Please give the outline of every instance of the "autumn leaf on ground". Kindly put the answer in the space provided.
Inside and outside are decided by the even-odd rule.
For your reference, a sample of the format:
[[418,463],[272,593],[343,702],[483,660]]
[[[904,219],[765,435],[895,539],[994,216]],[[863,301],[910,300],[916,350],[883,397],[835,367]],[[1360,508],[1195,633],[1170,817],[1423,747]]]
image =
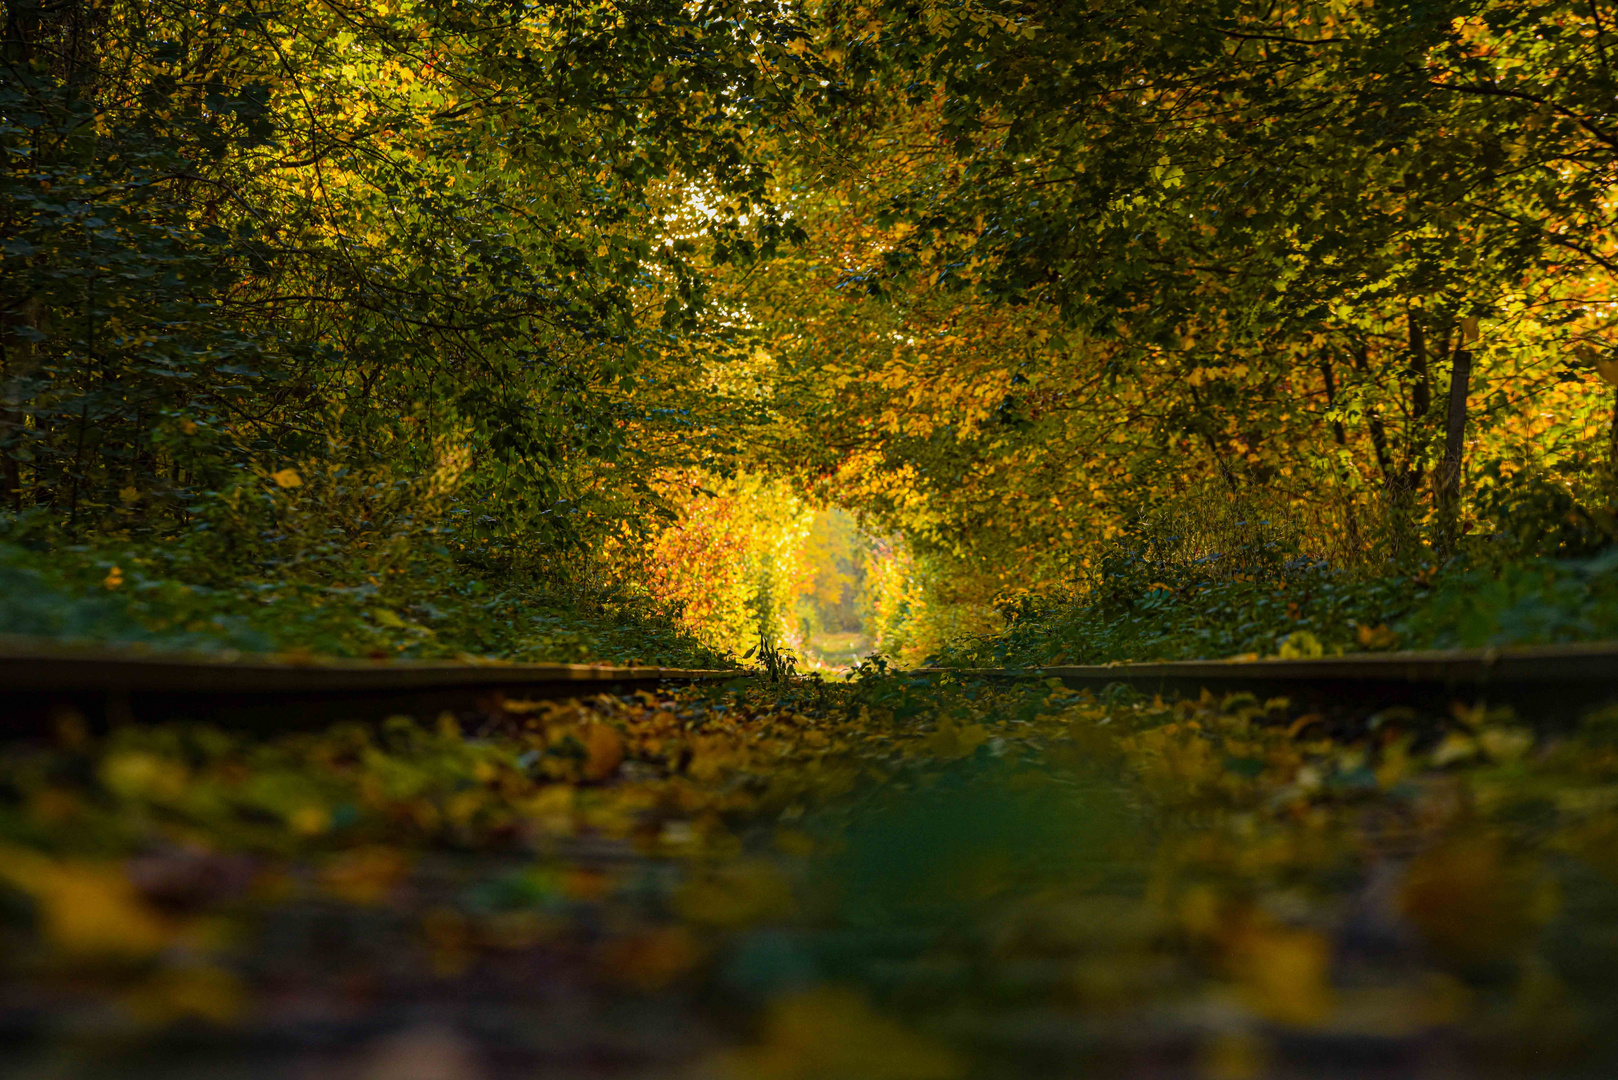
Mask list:
[[759,1046],[721,1056],[707,1065],[707,1074],[732,1080],[818,1080],[835,1077],[841,1080],[953,1080],[968,1072],[965,1058],[877,1013],[853,990],[830,987],[788,995],[769,1006]]
[[58,860],[13,848],[0,853],[0,877],[29,895],[38,903],[47,938],[67,955],[80,957],[109,956],[139,957],[155,953],[167,944],[176,928],[142,901],[121,865]]

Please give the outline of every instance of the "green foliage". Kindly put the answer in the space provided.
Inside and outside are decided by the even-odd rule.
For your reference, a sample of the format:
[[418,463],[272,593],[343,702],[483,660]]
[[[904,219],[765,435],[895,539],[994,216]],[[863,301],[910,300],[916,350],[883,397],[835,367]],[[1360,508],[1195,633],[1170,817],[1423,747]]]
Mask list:
[[[1461,571],[1510,576],[1505,556],[1588,558],[1615,532],[1611,506],[1588,496],[1611,395],[1585,370],[1611,371],[1615,266],[1607,52],[1613,24],[1597,4],[1476,5],[1048,4],[1014,12],[945,3],[543,3],[482,9],[427,0],[216,11],[187,1],[66,3],[8,8],[0,66],[0,487],[7,537],[44,553],[84,547],[152,581],[182,581],[227,606],[274,594],[292,638],[350,652],[435,650],[414,607],[460,610],[461,575],[597,605],[615,587],[668,600],[741,647],[760,617],[791,622],[802,589],[788,529],[765,545],[738,510],[665,544],[680,490],[754,473],[748,499],[789,481],[810,505],[846,505],[872,534],[897,537],[906,557],[870,567],[878,647],[907,653],[996,626],[995,602],[1028,627],[1060,620],[1043,594],[1077,582],[1089,621],[1054,651],[1068,658],[1354,646],[1420,605],[1405,596]],[[1242,520],[1297,521],[1275,536],[1115,535],[1144,505],[1256,496],[1286,512]],[[570,650],[566,632],[438,628],[455,642]],[[828,580],[819,608],[848,624],[851,597]],[[1462,425],[1443,424],[1446,375]],[[1485,552],[1463,536],[1512,534]],[[745,574],[716,568],[747,550]]]
[[761,626],[757,645],[742,657],[746,659],[755,655],[764,672],[772,684],[783,685],[790,681],[795,673],[799,658],[790,650],[782,646],[773,639],[765,627]]
[[1402,640],[1426,647],[1475,647],[1488,645],[1539,644],[1618,639],[1618,549],[1611,549],[1601,555],[1583,560],[1543,558],[1486,565],[1445,574],[1398,625]]
[[704,646],[666,608],[595,582],[600,576],[543,579],[509,572],[490,574],[457,562],[445,553],[414,552],[383,577],[369,576],[363,563],[337,568],[332,577],[315,580],[221,570],[174,552],[104,546],[38,553],[0,544],[0,625],[9,633],[76,642],[126,642],[181,649],[261,651],[428,659],[478,655],[530,662],[630,662],[683,667],[729,667],[734,659]]
[[[351,473],[385,459],[399,477],[454,472],[458,542],[501,564],[538,562],[666,513],[647,485],[650,472],[713,447],[694,427],[687,350],[726,351],[724,325],[707,314],[699,266],[758,259],[797,234],[769,201],[766,157],[746,142],[749,118],[772,99],[792,100],[808,60],[785,47],[802,35],[782,10],[762,5],[707,12],[658,0],[615,11],[569,2],[484,13],[423,1],[352,12],[316,7],[217,12],[178,2],[17,6],[5,20],[0,97],[0,220],[6,238],[0,289],[0,499],[63,542],[136,533],[159,545],[190,533],[257,470]],[[682,184],[714,200],[711,214],[688,214]]]
[[[953,642],[938,655],[940,662],[970,666],[1014,666],[1336,652],[1397,647],[1409,649],[1603,640],[1618,637],[1618,554],[1595,514],[1580,506],[1564,486],[1531,477],[1499,483],[1483,501],[1503,531],[1468,537],[1445,556],[1444,539],[1399,517],[1397,506],[1382,526],[1382,559],[1344,566],[1331,564],[1296,523],[1245,520],[1238,509],[1176,508],[1137,519],[1100,557],[1097,568],[1076,598],[1030,595],[1007,605],[1008,627],[1002,634]],[[1593,550],[1600,553],[1580,559],[1554,556]]]
[[1540,557],[1578,558],[1594,555],[1618,542],[1618,529],[1609,492],[1601,490],[1602,484],[1573,486],[1565,478],[1534,470],[1509,470],[1499,461],[1484,465],[1477,500],[1477,514],[1488,541],[1488,550],[1501,560]]
[[1280,654],[1291,635],[1307,635],[1334,652],[1357,648],[1362,627],[1368,635],[1404,614],[1419,596],[1420,586],[1410,578],[1335,571],[1325,564],[1304,559],[1287,561],[1270,574],[1216,578],[1195,572],[1180,574],[1141,573],[1125,554],[1118,558],[1127,567],[1119,578],[1102,578],[1106,598],[1065,603],[1027,599],[1008,612],[1008,628],[1001,634],[951,643],[935,657],[939,663],[968,666],[1034,666]]

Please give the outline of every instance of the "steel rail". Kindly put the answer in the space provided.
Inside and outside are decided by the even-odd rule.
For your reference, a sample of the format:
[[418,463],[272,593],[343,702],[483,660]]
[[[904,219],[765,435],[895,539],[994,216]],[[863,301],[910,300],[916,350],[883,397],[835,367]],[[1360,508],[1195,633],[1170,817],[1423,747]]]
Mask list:
[[1035,668],[932,668],[911,670],[911,675],[1003,679],[1058,679],[1068,687],[1094,689],[1122,683],[1144,693],[1198,695],[1205,689],[1217,695],[1242,692],[1289,697],[1318,705],[1379,703],[1447,706],[1451,702],[1507,704],[1545,716],[1570,714],[1618,701],[1618,641],[1576,644],[1355,654],[1309,659],[1204,660],[1094,665],[1054,665]]
[[444,709],[463,709],[498,695],[512,698],[562,700],[610,692],[654,690],[672,683],[715,682],[750,676],[750,671],[571,664],[524,664],[482,660],[454,662],[322,659],[281,656],[173,653],[126,647],[63,644],[0,636],[0,736],[34,734],[48,727],[52,714],[65,707],[74,708],[97,728],[121,722],[187,718],[224,722],[233,727],[271,730],[305,728],[338,719],[375,717],[399,712],[427,718]]
[[[0,636],[0,736],[34,734],[47,728],[54,710],[72,706],[98,727],[129,720],[207,719],[238,728],[286,730],[398,712],[427,718],[444,709],[464,710],[497,696],[554,700],[749,677],[750,671],[562,664],[518,664],[493,661],[434,662],[165,653],[132,647],[80,646]],[[911,678],[1059,680],[1068,687],[1097,690],[1119,683],[1148,694],[1183,695],[1250,693],[1325,707],[1412,704],[1443,708],[1454,702],[1504,704],[1546,719],[1577,714],[1599,705],[1618,703],[1618,641],[1572,645],[1361,654],[1313,659],[1209,660],[1022,668],[922,668],[900,673]]]

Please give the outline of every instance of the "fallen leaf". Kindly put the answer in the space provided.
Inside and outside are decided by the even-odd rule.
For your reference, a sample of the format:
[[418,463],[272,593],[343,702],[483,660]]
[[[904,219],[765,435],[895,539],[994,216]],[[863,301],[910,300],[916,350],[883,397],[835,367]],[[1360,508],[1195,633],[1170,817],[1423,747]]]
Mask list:
[[65,953],[75,956],[146,956],[164,947],[170,938],[170,925],[142,901],[135,887],[119,866],[79,861],[56,861],[26,850],[9,849],[0,854],[0,877],[32,896],[39,906],[46,937]]
[[607,724],[595,723],[587,725],[583,730],[582,738],[587,755],[583,770],[584,778],[591,781],[603,781],[616,772],[624,758],[624,746],[623,739],[615,728]]
[[720,1057],[704,1073],[739,1080],[949,1080],[966,1074],[966,1063],[957,1053],[873,1011],[860,995],[849,989],[826,987],[787,995],[773,1003],[768,1012],[760,1046]]

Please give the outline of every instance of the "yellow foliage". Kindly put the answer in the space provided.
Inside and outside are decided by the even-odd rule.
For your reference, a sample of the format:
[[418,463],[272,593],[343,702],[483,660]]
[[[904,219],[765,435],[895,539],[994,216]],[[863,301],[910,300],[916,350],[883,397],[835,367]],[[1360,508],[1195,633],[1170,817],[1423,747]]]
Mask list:
[[926,748],[934,755],[947,760],[969,756],[990,737],[988,730],[981,724],[959,725],[947,718],[940,721],[936,733],[926,741]]
[[143,957],[161,950],[171,938],[172,926],[143,902],[120,866],[77,860],[56,860],[14,847],[0,852],[0,877],[33,897],[40,909],[46,937],[65,954],[75,957]]
[[1292,1026],[1316,1026],[1325,1020],[1332,1009],[1333,995],[1329,982],[1331,942],[1316,931],[1272,926],[1252,929],[1238,939],[1232,951],[1232,966],[1241,986],[1244,1000],[1255,1012],[1269,1020]]
[[109,790],[124,798],[148,798],[161,802],[171,802],[179,799],[185,794],[190,772],[183,763],[145,751],[134,750],[109,755],[102,761],[99,772],[100,778]]
[[723,1056],[704,1070],[711,1075],[743,1080],[950,1080],[966,1074],[967,1062],[952,1051],[873,1011],[855,991],[828,987],[788,995],[771,1005],[760,1046]]
[[1284,659],[1317,659],[1325,655],[1325,648],[1316,635],[1308,631],[1297,631],[1287,635],[1279,643],[1279,656]]
[[614,728],[606,724],[594,723],[584,726],[582,737],[587,756],[583,768],[584,778],[591,781],[601,781],[612,775],[624,759],[624,746],[622,738]]
[[680,605],[685,623],[708,643],[741,654],[757,642],[761,622],[778,641],[795,648],[799,645],[794,611],[799,597],[813,588],[812,570],[806,562],[804,542],[813,523],[813,511],[781,482],[745,475],[729,480],[683,475],[668,478],[664,494],[678,507],[680,518],[655,537],[642,555],[625,548],[623,555],[643,561],[644,569],[634,584],[659,599]]

